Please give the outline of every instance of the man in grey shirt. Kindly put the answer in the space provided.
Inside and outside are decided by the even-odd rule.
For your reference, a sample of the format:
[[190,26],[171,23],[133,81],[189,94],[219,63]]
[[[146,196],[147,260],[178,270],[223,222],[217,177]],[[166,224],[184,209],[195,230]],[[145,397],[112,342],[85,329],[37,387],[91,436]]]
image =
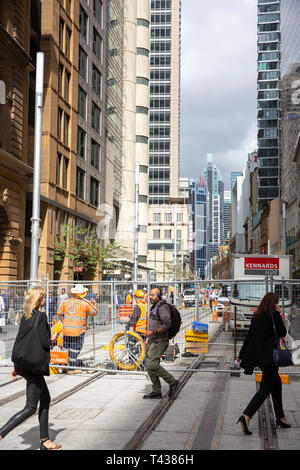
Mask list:
[[173,376],[160,365],[161,355],[168,348],[169,340],[168,331],[171,325],[171,312],[169,307],[165,300],[162,299],[162,291],[158,288],[153,288],[150,293],[150,301],[152,305],[150,309],[149,316],[148,330],[146,330],[145,335],[147,338],[144,344],[146,348],[146,368],[152,382],[152,392],[142,397],[146,399],[162,398],[160,377],[168,383],[170,387],[169,394],[170,399],[174,395],[179,383]]

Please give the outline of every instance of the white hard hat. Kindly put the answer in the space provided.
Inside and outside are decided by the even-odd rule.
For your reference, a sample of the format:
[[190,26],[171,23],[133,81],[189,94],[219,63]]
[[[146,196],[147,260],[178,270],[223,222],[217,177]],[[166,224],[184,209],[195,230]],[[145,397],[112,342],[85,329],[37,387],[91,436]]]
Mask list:
[[74,294],[83,294],[89,291],[88,290],[87,288],[86,288],[81,284],[77,284],[74,288],[71,289],[71,293]]

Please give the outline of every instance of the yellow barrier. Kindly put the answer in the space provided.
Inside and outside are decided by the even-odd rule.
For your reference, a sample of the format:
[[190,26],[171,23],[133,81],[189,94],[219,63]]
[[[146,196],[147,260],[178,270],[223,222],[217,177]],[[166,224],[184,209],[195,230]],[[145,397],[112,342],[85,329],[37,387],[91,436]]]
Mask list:
[[196,353],[208,353],[208,333],[201,333],[195,332],[192,330],[188,330],[185,332],[186,348],[186,352]]
[[[290,376],[287,374],[279,374],[279,375],[281,379],[282,384],[290,384]],[[256,376],[256,382],[259,383],[261,382],[262,378],[262,373],[257,373]]]

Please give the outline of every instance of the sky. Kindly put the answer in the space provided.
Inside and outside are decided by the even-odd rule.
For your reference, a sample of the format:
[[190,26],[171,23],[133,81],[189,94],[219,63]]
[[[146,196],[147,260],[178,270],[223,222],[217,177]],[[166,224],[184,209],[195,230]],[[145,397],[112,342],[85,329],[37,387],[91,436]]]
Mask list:
[[206,166],[206,155],[212,153],[214,162],[222,173],[225,189],[229,189],[230,171],[243,171],[249,153],[257,148],[257,123],[256,119],[257,95],[257,0],[182,0],[181,57],[181,160],[180,164],[182,177],[196,177]]

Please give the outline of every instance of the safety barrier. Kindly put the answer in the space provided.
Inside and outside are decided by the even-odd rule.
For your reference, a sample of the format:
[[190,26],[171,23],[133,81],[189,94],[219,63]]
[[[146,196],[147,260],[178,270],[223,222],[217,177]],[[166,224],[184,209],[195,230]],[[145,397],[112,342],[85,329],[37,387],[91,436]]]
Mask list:
[[[100,368],[121,370],[119,357],[127,351],[131,355],[135,346],[128,345],[124,339],[115,346],[122,352],[118,356],[119,365],[115,364],[112,358],[111,343],[116,334],[121,338],[129,317],[132,313],[134,304],[127,304],[129,291],[134,288],[134,284],[124,281],[55,281],[44,279],[39,282],[46,290],[46,314],[53,333],[57,332],[57,339],[53,344],[51,356],[52,373],[68,370],[95,370]],[[174,339],[170,341],[170,354],[166,352],[163,358],[167,367],[187,367],[186,357],[203,354],[210,358],[228,357],[230,362],[230,366],[234,366],[234,359],[237,355],[249,326],[245,320],[243,325],[240,317],[248,318],[249,308],[236,303],[238,289],[240,297],[245,294],[251,299],[257,291],[263,297],[264,293],[260,283],[253,281],[239,285],[232,280],[202,281],[179,281],[160,283],[138,283],[136,288],[145,290],[147,311],[150,307],[150,288],[160,287],[163,299],[175,305],[181,313],[182,323],[180,330]],[[30,287],[30,282],[26,280],[8,283],[0,282],[0,366],[11,365],[11,352],[23,310],[24,296]],[[287,281],[273,282],[272,290],[278,293],[285,323],[288,331],[287,340],[288,347],[300,346],[300,281]],[[84,335],[71,336],[64,323],[64,315],[58,314],[62,304],[72,298],[72,288],[82,283],[88,291],[83,303],[93,304],[96,312],[88,311],[87,322],[83,325]],[[191,341],[192,324],[197,321],[208,325],[207,337],[202,336],[201,341]],[[299,364],[285,369],[286,373],[300,373]],[[125,368],[130,373],[143,368],[140,362],[137,367]]]

